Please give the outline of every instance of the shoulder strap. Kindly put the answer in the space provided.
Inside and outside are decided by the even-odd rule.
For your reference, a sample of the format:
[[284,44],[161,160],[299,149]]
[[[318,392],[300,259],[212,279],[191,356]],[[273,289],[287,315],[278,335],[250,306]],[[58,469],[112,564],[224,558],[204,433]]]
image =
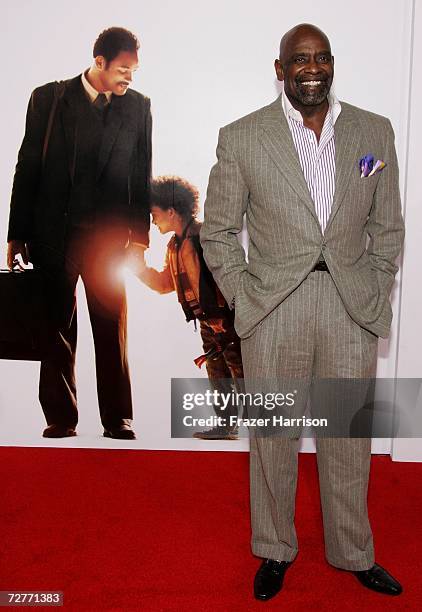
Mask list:
[[50,138],[54,119],[57,107],[59,101],[62,97],[64,93],[65,89],[65,81],[56,81],[54,84],[54,93],[53,100],[49,115],[46,131],[44,139],[42,155],[42,167],[44,167]]

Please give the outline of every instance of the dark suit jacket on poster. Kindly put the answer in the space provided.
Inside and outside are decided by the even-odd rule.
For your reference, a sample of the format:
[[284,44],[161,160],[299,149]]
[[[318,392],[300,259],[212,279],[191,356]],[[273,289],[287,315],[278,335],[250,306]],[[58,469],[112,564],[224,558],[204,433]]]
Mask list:
[[[228,303],[236,305],[235,328],[241,339],[250,336],[261,321],[300,285],[323,255],[347,312],[357,324],[379,336],[388,337],[392,316],[389,296],[397,269],[395,262],[402,244],[404,233],[398,184],[398,171],[393,132],[389,119],[341,102],[342,110],[335,124],[336,168],[334,201],[326,229],[322,232],[279,97],[275,102],[227,126],[220,131],[217,153],[218,161],[211,171],[205,207],[205,220],[200,233],[205,259]],[[366,178],[360,178],[359,158],[370,153],[387,164],[383,171]],[[241,231],[245,212],[249,241],[248,263],[236,235]]]
[[[9,223],[8,240],[16,239],[31,243],[35,257],[43,261],[64,253],[66,230],[70,214],[69,205],[78,147],[78,122],[84,93],[80,75],[65,82],[65,90],[57,105],[44,166],[42,162],[42,152],[48,120],[54,97],[54,83],[49,83],[34,90],[31,96],[27,113],[25,134],[19,153],[13,185]],[[149,99],[135,91],[129,89],[124,96],[112,96],[105,123],[97,164],[94,208],[99,221],[109,221],[131,233],[131,240],[149,246],[149,197],[151,166],[151,116]]]

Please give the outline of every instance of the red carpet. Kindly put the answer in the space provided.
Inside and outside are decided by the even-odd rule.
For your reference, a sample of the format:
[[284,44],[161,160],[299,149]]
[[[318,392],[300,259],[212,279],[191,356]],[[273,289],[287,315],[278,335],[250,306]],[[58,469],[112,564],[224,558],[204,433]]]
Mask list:
[[301,455],[296,520],[301,550],[294,565],[288,571],[282,593],[269,603],[255,602],[252,595],[252,580],[260,561],[251,556],[249,546],[248,459],[246,453],[117,451],[0,448],[2,498],[0,510],[1,531],[0,590],[60,590],[64,592],[64,609],[91,612],[98,610],[190,611],[308,610],[422,610],[422,486],[422,464],[393,463],[386,457],[373,458],[369,503],[378,561],[403,582],[405,591],[401,597],[393,598],[373,593],[363,588],[353,576],[330,567],[324,557],[315,456]]

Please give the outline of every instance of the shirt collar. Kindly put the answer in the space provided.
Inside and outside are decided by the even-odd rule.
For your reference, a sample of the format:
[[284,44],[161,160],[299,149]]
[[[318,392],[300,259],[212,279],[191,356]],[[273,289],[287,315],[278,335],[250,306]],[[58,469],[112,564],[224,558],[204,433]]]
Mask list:
[[[293,107],[285,92],[283,86],[282,93],[282,106],[284,114],[286,119],[290,118],[294,120],[303,124],[303,118],[300,112]],[[341,105],[332,88],[331,88],[328,95],[329,110],[332,116],[332,124],[334,125],[341,111]]]
[[[93,103],[99,94],[99,92],[91,85],[86,77],[86,72],[88,72],[88,70],[87,70],[82,73],[81,78],[82,84],[92,103]],[[108,92],[104,92],[106,96],[107,100],[109,103],[113,92],[109,91]]]

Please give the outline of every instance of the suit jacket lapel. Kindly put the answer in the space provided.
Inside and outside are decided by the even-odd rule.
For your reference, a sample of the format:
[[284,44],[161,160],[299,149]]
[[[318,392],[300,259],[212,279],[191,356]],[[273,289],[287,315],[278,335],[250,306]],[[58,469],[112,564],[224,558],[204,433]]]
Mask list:
[[318,220],[314,205],[307,186],[289,127],[283,111],[280,96],[277,100],[268,106],[263,110],[262,125],[260,140],[269,155],[291,186],[306,205],[317,222]]
[[120,129],[122,122],[122,111],[123,97],[115,96],[113,95],[107,114],[104,132],[98,158],[97,173],[97,181],[100,176],[109,158],[111,151]]
[[325,231],[326,233],[331,224],[344,199],[352,172],[358,172],[358,154],[360,142],[360,135],[359,126],[355,120],[353,110],[349,108],[347,104],[342,103],[342,110],[334,126],[335,138],[335,161],[336,165],[335,188],[334,197],[331,211]]

